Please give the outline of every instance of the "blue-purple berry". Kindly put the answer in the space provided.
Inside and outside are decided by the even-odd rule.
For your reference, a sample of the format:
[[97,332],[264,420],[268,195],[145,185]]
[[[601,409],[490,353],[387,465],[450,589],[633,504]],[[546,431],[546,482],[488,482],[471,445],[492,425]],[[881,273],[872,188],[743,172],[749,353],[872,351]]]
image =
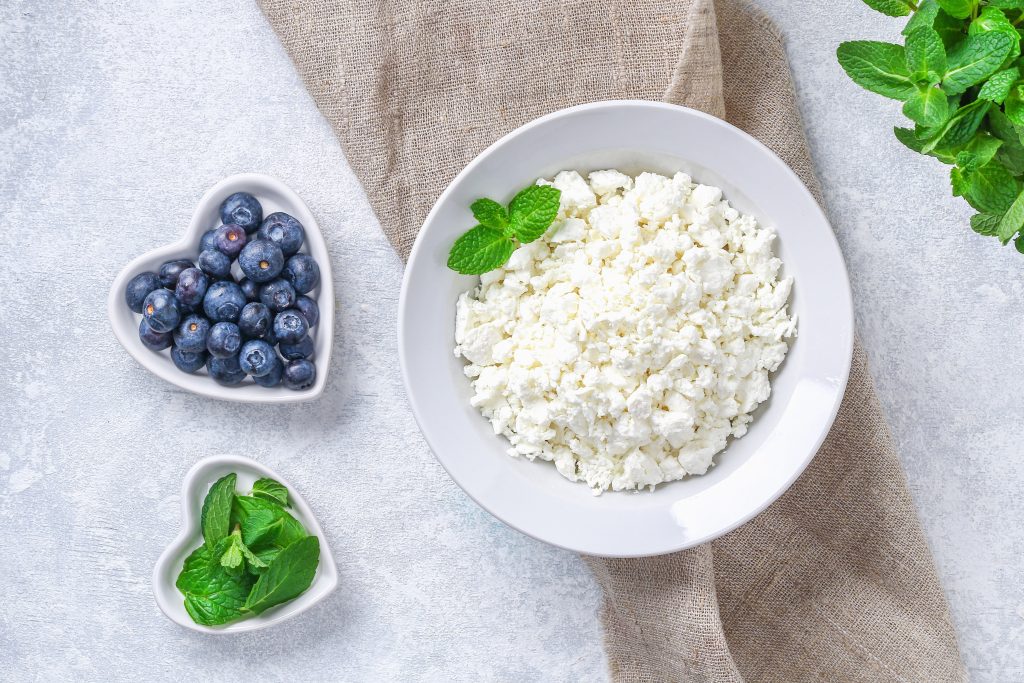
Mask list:
[[241,226],[234,224],[225,224],[216,229],[215,234],[215,239],[216,249],[230,258],[235,259],[244,247],[247,242],[247,233]]
[[314,384],[316,376],[316,370],[314,365],[311,361],[304,359],[290,361],[285,367],[283,375],[283,382],[286,387],[293,390],[302,390],[307,389]]
[[297,293],[306,294],[313,290],[319,283],[320,277],[319,265],[309,254],[296,254],[287,260],[282,273],[282,277],[291,283]]
[[209,321],[201,315],[193,314],[184,318],[175,329],[173,333],[174,344],[184,352],[195,353],[206,351],[207,339],[211,326]]
[[317,303],[311,298],[305,295],[297,296],[294,306],[306,319],[310,328],[315,327],[319,321],[319,311]]
[[273,387],[280,384],[283,376],[284,365],[280,359],[275,355],[272,362],[272,366],[269,372],[261,376],[254,376],[253,381],[257,384],[264,387]]
[[295,304],[296,298],[296,293],[292,285],[284,279],[279,278],[263,286],[260,292],[260,301],[270,309],[275,312],[279,312],[291,308]]
[[305,318],[302,314],[295,310],[290,309],[277,314],[274,320],[273,329],[274,335],[279,343],[294,343],[299,341],[308,334],[309,327]]
[[279,348],[282,356],[287,360],[297,360],[302,358],[311,359],[315,349],[313,340],[307,335],[297,342],[293,343],[280,343]]
[[143,315],[152,330],[162,333],[171,332],[181,319],[181,308],[177,299],[171,291],[162,288],[152,291],[145,299],[143,305]]
[[242,290],[247,300],[252,302],[260,300],[260,292],[261,286],[257,283],[244,276],[238,283],[239,286]]
[[219,214],[223,224],[237,224],[247,232],[252,232],[258,229],[263,219],[263,211],[260,202],[251,194],[244,192],[236,192],[225,199],[221,204]]
[[212,326],[208,334],[206,347],[212,357],[219,358],[225,358],[237,355],[242,346],[242,337],[238,326],[229,322],[218,322]]
[[220,384],[228,386],[234,386],[240,383],[245,379],[246,375],[240,367],[237,355],[224,358],[218,358],[212,357],[208,358],[207,365],[210,376]]
[[249,338],[264,338],[271,329],[273,324],[273,315],[267,306],[258,302],[252,302],[245,305],[238,320],[238,325],[244,337]]
[[255,377],[267,374],[272,370],[277,357],[273,347],[263,340],[249,340],[243,345],[239,354],[239,363],[242,370],[247,374]]
[[246,303],[245,297],[238,285],[229,281],[218,281],[209,286],[203,301],[203,308],[206,315],[212,322],[236,322],[239,318],[242,309]]
[[200,239],[199,248],[199,252],[217,248],[215,239],[216,231],[214,228],[205,232]]
[[167,288],[172,289],[175,287],[180,273],[186,269],[194,267],[194,263],[187,259],[176,259],[164,262],[160,267],[159,272],[159,277],[162,285]]
[[187,373],[195,373],[205,365],[207,361],[207,355],[205,351],[193,352],[184,351],[179,347],[176,346],[171,349],[171,358],[177,368]]
[[167,348],[172,345],[173,337],[172,332],[158,332],[152,329],[144,317],[140,322],[139,331],[139,338],[146,347],[154,351],[159,351]]
[[208,288],[208,279],[205,273],[198,268],[192,267],[180,272],[174,292],[179,303],[188,308],[193,309],[201,304]]
[[230,275],[232,261],[230,257],[216,249],[202,251],[198,258],[198,264],[204,273],[215,279],[227,279]]
[[257,233],[259,239],[271,241],[280,247],[285,258],[297,253],[303,244],[305,235],[303,225],[296,219],[285,212],[276,212],[267,216],[263,221]]
[[256,239],[248,243],[239,254],[238,263],[245,276],[257,283],[262,284],[269,282],[280,275],[284,266],[284,257],[279,247],[274,243],[264,240]]

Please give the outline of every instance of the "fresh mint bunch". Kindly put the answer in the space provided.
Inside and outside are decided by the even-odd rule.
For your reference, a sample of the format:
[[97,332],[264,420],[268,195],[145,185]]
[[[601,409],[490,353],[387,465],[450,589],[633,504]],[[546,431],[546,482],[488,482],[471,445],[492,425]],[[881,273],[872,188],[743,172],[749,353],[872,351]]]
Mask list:
[[479,224],[459,237],[451,248],[447,264],[449,268],[463,274],[481,274],[495,269],[505,264],[517,246],[534,241],[544,234],[557,216],[560,200],[560,190],[550,186],[531,185],[518,193],[512,200],[507,209],[497,202],[486,198],[477,200],[469,207]]
[[997,237],[1004,245],[1014,239],[1015,247],[1024,254],[1024,60],[1021,56],[1024,16],[1024,0],[865,0],[871,8],[892,17],[911,16],[903,30],[904,45],[872,41],[843,42],[836,52],[840,64],[855,83],[877,94],[903,102],[903,112],[914,124],[912,128],[894,128],[895,136],[908,148],[951,165],[950,178],[953,194],[964,198],[977,212],[970,220],[971,228],[981,235]]
[[289,500],[287,488],[275,480],[264,478],[255,481],[250,495],[238,495],[235,489],[237,478],[233,473],[221,478],[211,486],[202,506],[201,523],[204,541],[185,561],[175,584],[184,596],[184,608],[195,622],[204,625],[220,625],[264,610],[295,598],[312,584],[319,561],[319,542],[288,512]]

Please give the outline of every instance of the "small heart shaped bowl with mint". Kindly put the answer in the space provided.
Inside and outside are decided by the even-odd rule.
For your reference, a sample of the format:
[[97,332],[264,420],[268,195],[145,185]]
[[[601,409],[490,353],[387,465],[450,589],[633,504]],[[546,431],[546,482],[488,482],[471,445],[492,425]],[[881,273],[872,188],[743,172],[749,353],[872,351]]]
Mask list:
[[334,590],[338,582],[337,569],[319,524],[301,494],[278,474],[258,462],[242,456],[220,455],[201,459],[185,476],[182,492],[182,530],[157,560],[153,575],[153,587],[158,607],[170,619],[181,626],[205,633],[224,634],[251,631],[272,626],[308,610]]

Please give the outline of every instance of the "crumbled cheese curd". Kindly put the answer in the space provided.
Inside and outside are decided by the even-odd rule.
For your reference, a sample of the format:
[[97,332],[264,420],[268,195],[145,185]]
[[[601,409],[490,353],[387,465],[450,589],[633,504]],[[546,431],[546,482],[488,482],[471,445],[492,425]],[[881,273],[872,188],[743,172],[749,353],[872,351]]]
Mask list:
[[505,266],[482,276],[479,287],[460,296],[457,305],[455,354],[469,361],[464,370],[473,387],[471,402],[511,444],[509,455],[552,461],[562,476],[588,484],[594,491],[638,489],[706,472],[729,438],[744,436],[754,409],[770,395],[769,375],[784,359],[796,322],[786,311],[793,280],[778,277],[781,261],[771,252],[776,233],[730,206],[718,188],[695,183],[683,172],[670,178],[648,172],[632,177],[611,169],[592,173],[587,180],[574,171],[561,171],[552,181],[537,180],[562,191],[558,218],[543,238],[518,248]]

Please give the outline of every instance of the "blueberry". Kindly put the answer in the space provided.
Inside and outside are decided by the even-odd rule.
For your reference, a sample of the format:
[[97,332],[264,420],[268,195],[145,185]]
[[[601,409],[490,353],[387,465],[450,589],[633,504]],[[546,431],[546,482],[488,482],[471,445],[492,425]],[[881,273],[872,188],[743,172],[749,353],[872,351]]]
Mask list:
[[275,212],[264,219],[257,233],[259,239],[271,241],[279,246],[286,257],[298,252],[304,241],[304,229],[301,223],[289,214],[282,212]]
[[319,282],[320,276],[319,268],[315,260],[307,254],[296,254],[288,259],[283,271],[283,277],[290,282],[298,293],[305,294],[313,290]]
[[274,243],[264,240],[257,239],[248,243],[242,250],[238,259],[240,267],[247,277],[257,283],[267,283],[280,275],[284,265],[284,257],[279,247]]
[[210,376],[216,381],[221,384],[229,386],[237,385],[245,379],[246,375],[240,368],[239,361],[237,356],[230,356],[226,358],[220,358],[210,357],[208,360],[208,368]]
[[184,372],[189,373],[194,373],[203,367],[207,361],[207,355],[205,351],[193,352],[186,352],[175,346],[171,351],[171,357],[175,365]]
[[203,308],[208,318],[214,322],[234,322],[238,320],[242,309],[246,303],[244,294],[239,286],[233,282],[225,281],[218,281],[209,286],[203,301]]
[[210,329],[210,322],[203,316],[193,314],[184,318],[173,332],[174,343],[182,352],[191,353],[205,352],[207,340]]
[[237,355],[242,345],[242,338],[238,326],[229,322],[218,322],[211,327],[207,338],[206,348],[214,358],[225,358]]
[[152,330],[163,333],[172,331],[179,321],[181,316],[181,309],[178,301],[172,292],[165,289],[157,289],[146,296],[143,306],[143,315]]
[[174,288],[177,282],[180,273],[186,269],[194,267],[193,261],[185,259],[169,260],[161,265],[159,271],[159,277],[162,285],[170,289]]
[[274,348],[262,340],[251,340],[244,344],[239,354],[239,363],[242,370],[252,376],[260,376],[270,373],[277,358]]
[[139,331],[139,338],[146,347],[154,351],[160,351],[172,345],[172,334],[169,332],[155,332],[144,317],[140,322]]
[[313,327],[317,325],[319,320],[319,312],[318,307],[315,301],[309,297],[303,295],[297,297],[294,306],[306,319],[309,327]]
[[199,250],[200,252],[211,249],[216,249],[215,234],[216,232],[214,228],[205,232],[201,238],[199,245]]
[[310,359],[314,352],[314,344],[312,339],[307,335],[299,341],[295,343],[281,343],[280,346],[281,355],[288,360],[297,360],[303,358]]
[[272,366],[270,370],[267,374],[260,376],[254,376],[253,381],[260,386],[269,387],[277,386],[281,382],[284,366],[279,357],[275,354],[272,362]]
[[175,295],[179,302],[185,306],[191,308],[198,306],[202,302],[208,287],[208,277],[199,269],[194,267],[182,271],[178,278],[177,284],[175,288]]
[[243,192],[237,192],[226,198],[220,206],[220,216],[223,224],[237,224],[248,233],[255,231],[260,226],[263,216],[262,208],[259,202],[253,195]]
[[264,336],[262,337],[264,341],[266,341],[273,346],[278,346],[278,340],[273,328],[273,322],[270,327]]
[[232,259],[236,258],[247,242],[247,235],[245,231],[241,226],[234,224],[225,224],[216,229],[215,234],[215,241],[217,249],[228,256]]
[[273,317],[271,312],[267,306],[258,302],[252,302],[245,305],[240,315],[238,324],[242,334],[247,338],[261,338],[265,337],[272,327],[273,321]]
[[126,303],[131,310],[136,313],[142,313],[144,300],[148,294],[157,289],[161,288],[162,284],[158,275],[152,272],[144,272],[137,275],[130,280],[126,287],[125,294],[125,299]]
[[315,381],[316,371],[314,364],[311,361],[304,359],[290,361],[285,367],[283,375],[283,382],[286,387],[293,390],[302,390],[311,387]]
[[287,310],[280,313],[275,317],[273,327],[274,334],[277,340],[282,343],[294,343],[300,341],[308,332],[308,324],[306,320],[298,311],[292,310]]
[[296,299],[296,292],[290,283],[285,280],[279,278],[266,285],[264,285],[260,291],[260,301],[274,312],[279,312],[292,307]]
[[260,285],[245,277],[244,277],[237,283],[242,290],[247,300],[252,302],[259,301],[259,297]]
[[231,264],[232,262],[230,257],[216,249],[202,251],[199,256],[198,261],[199,267],[207,274],[214,278],[221,279],[225,279],[230,276]]

